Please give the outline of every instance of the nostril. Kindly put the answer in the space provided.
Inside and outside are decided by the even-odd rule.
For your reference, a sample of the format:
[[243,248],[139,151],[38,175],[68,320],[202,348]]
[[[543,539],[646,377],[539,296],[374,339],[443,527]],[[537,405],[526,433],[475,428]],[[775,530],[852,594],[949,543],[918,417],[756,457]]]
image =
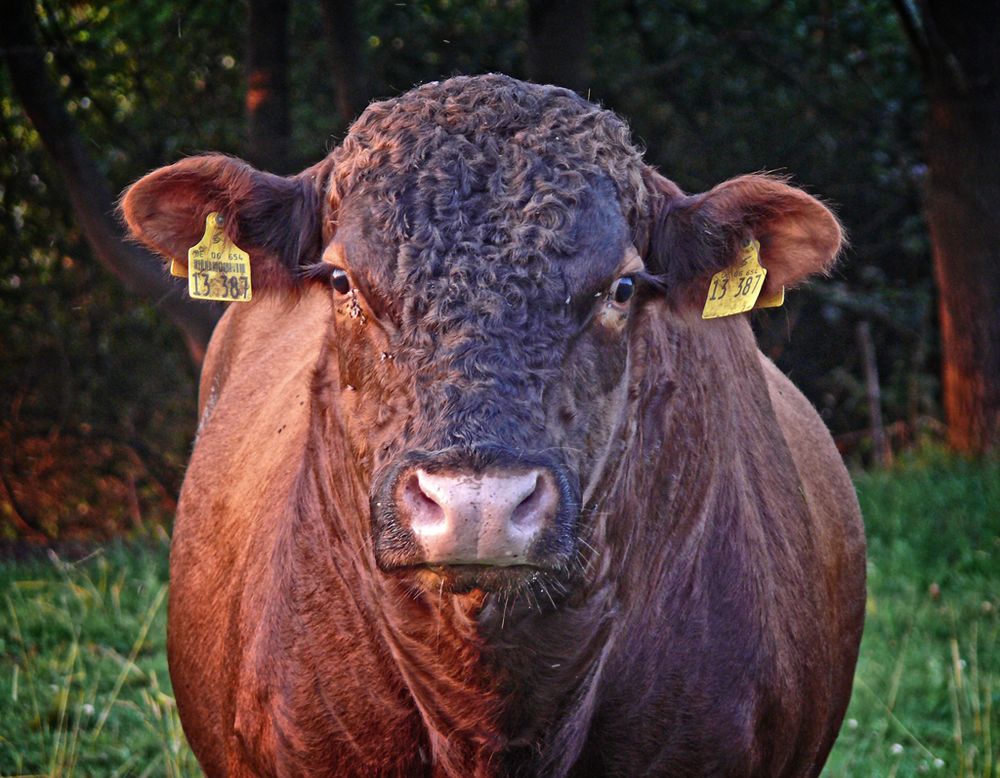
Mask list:
[[421,483],[421,471],[417,471],[407,475],[400,497],[405,507],[404,514],[408,515],[411,527],[417,529],[444,523],[445,513],[438,501],[431,496]]
[[515,507],[510,516],[510,524],[521,529],[537,528],[554,516],[558,501],[558,493],[550,478],[536,472],[534,486],[526,497]]
[[430,496],[427,493],[419,482],[419,478],[414,478],[411,486],[416,496],[415,498],[423,505],[426,507],[431,507],[440,509],[438,502]]
[[541,498],[542,484],[535,473],[535,479],[534,484],[530,486],[530,490],[526,497],[513,509],[510,516],[510,520],[513,525],[520,526],[526,523],[534,523],[530,521],[537,511]]

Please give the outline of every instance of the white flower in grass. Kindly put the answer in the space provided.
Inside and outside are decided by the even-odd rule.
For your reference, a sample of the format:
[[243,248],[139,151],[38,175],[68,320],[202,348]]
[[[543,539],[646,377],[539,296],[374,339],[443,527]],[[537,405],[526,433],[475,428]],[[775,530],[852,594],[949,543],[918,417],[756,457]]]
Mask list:
[[890,750],[891,755],[898,755],[902,753],[904,749],[901,743],[895,743],[891,745]]
[[853,718],[849,718],[847,722],[847,727],[851,730],[855,730],[858,728],[859,724],[858,720]]

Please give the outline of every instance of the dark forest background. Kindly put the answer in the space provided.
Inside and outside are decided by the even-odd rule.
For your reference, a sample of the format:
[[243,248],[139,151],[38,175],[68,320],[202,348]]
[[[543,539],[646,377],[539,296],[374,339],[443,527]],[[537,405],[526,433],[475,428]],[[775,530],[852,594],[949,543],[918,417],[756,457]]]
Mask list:
[[185,299],[183,283],[169,278],[158,261],[122,240],[113,205],[118,193],[142,173],[190,154],[213,149],[236,154],[275,172],[290,173],[321,159],[345,134],[351,119],[372,99],[397,95],[417,83],[457,74],[495,71],[570,87],[626,117],[652,163],[688,191],[701,191],[735,174],[765,170],[783,174],[834,206],[848,230],[852,243],[834,274],[790,294],[784,308],[753,314],[761,345],[818,406],[845,454],[858,465],[885,466],[899,450],[936,440],[973,455],[994,449],[1000,436],[1000,309],[1000,40],[1000,3],[893,0],[522,0],[334,1],[113,0],[89,2],[9,0],[0,33],[0,309],[0,537],[61,538],[159,526],[171,515],[194,430],[197,365],[217,310]]

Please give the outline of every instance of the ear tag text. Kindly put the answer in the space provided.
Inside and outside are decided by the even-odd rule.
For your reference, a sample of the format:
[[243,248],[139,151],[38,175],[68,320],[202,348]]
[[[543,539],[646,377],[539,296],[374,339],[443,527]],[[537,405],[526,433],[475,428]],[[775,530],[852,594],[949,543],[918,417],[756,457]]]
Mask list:
[[[206,216],[205,232],[199,243],[189,249],[187,270],[189,296],[194,299],[230,302],[246,302],[252,299],[250,255],[235,245],[223,229],[223,218],[215,211]],[[171,273],[175,272],[172,264]]]
[[783,289],[777,294],[768,296],[758,302],[767,272],[760,264],[759,257],[760,243],[751,239],[743,248],[739,259],[731,266],[717,273],[712,277],[702,315],[703,319],[717,318],[739,314],[757,307],[774,307],[783,303],[784,296]]

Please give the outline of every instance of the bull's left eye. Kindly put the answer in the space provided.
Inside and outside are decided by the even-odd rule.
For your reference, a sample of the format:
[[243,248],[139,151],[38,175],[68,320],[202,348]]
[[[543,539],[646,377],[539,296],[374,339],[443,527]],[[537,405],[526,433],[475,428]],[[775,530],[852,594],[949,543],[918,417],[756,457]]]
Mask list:
[[330,273],[329,280],[333,289],[340,294],[347,294],[351,287],[350,280],[345,270],[336,266]]
[[624,276],[617,279],[611,286],[609,292],[609,296],[615,303],[622,304],[626,303],[634,295],[635,289],[635,280],[633,276]]

